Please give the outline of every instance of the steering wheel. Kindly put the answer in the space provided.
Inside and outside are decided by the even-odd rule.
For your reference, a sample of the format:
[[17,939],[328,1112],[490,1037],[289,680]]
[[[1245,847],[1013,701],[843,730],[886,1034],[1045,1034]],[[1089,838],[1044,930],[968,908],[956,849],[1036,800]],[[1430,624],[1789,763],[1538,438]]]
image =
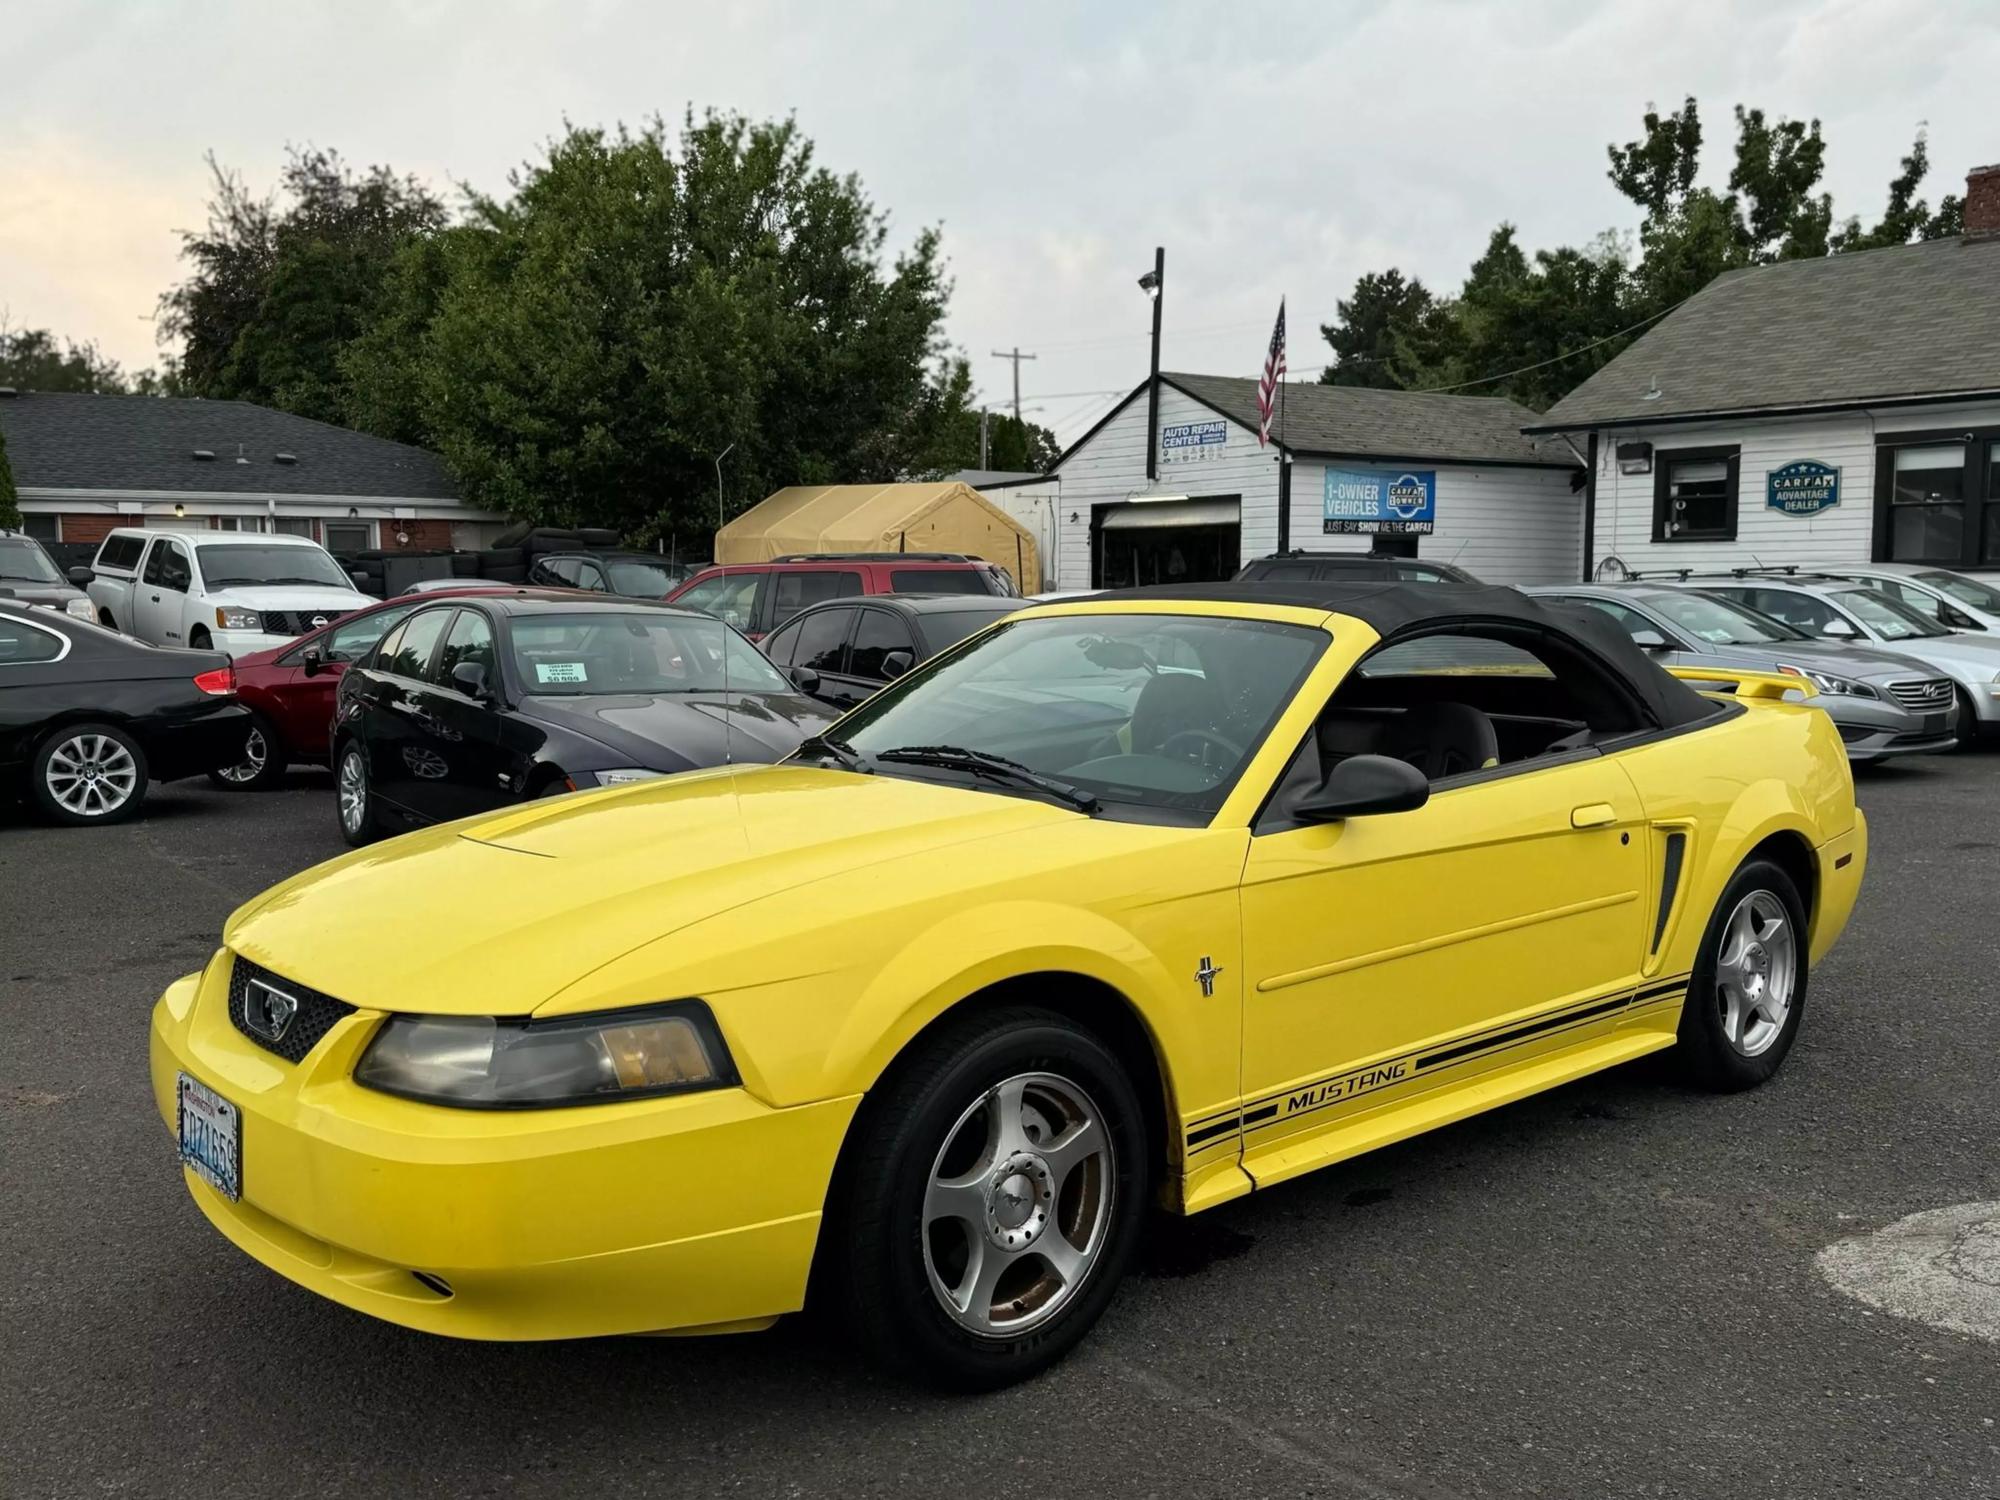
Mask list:
[[[1160,747],[1158,753],[1164,756],[1174,753],[1175,747],[1185,741],[1191,741],[1203,746],[1213,746],[1222,750],[1235,761],[1239,762],[1246,756],[1243,747],[1221,735],[1208,730],[1195,728],[1183,730],[1171,735]],[[1197,756],[1188,758],[1202,759]]]

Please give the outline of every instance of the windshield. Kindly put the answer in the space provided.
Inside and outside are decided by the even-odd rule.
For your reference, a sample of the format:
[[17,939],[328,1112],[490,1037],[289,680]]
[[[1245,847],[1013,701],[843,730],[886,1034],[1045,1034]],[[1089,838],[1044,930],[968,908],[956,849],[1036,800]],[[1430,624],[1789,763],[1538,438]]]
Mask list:
[[1884,640],[1943,636],[1953,633],[1894,600],[1867,588],[1837,591],[1837,601]]
[[1752,645],[1804,639],[1804,635],[1781,622],[1725,600],[1689,593],[1672,593],[1649,597],[1650,606],[1684,632],[1712,645]]
[[746,639],[718,620],[706,617],[639,610],[517,616],[510,625],[515,666],[528,692],[535,695],[655,695],[714,692],[790,693],[797,691]]
[[353,592],[353,585],[328,554],[315,545],[271,544],[201,545],[196,548],[203,578],[210,589],[238,586],[293,584],[324,586]]
[[[947,747],[1000,757],[1095,796],[1104,804],[1213,813],[1329,641],[1321,630],[1262,621],[1154,614],[1029,616],[1000,625],[970,646],[878,695],[841,721],[832,733],[863,758],[910,747]],[[937,776],[937,768],[882,763],[880,774]],[[948,771],[943,774],[986,790],[1006,792],[1006,786]]]
[[64,579],[38,543],[29,538],[0,538],[0,579],[33,583],[62,584]]
[[2000,613],[2000,591],[1976,579],[1952,572],[1939,570],[1919,573],[1912,576],[1919,582],[1941,591],[1955,601],[1986,612]]
[[670,566],[626,560],[611,560],[607,562],[611,592],[632,597],[664,598],[687,574],[685,569],[673,570]]

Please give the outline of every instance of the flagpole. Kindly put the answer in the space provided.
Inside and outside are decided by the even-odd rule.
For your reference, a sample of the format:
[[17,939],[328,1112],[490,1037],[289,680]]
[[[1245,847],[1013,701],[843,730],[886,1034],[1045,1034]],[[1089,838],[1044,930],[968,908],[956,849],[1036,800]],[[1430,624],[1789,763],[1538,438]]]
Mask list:
[[[1290,462],[1286,445],[1286,411],[1285,380],[1281,374],[1279,378],[1279,485],[1278,552],[1289,551],[1290,541],[1291,477]],[[1281,293],[1280,319],[1283,323],[1287,300],[1287,294]],[[1284,335],[1288,345],[1288,327]]]

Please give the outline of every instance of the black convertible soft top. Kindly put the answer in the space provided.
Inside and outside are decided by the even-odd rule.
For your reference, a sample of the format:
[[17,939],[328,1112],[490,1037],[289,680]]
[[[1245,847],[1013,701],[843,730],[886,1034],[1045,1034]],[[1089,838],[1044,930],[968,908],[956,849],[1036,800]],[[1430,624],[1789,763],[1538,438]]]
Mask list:
[[1363,621],[1385,638],[1469,629],[1481,624],[1497,624],[1553,635],[1590,654],[1628,683],[1664,728],[1714,717],[1719,707],[1662,669],[1603,611],[1550,605],[1507,587],[1452,582],[1328,580],[1272,583],[1234,582],[1148,586],[1093,595],[1092,600],[1204,601],[1287,606],[1344,614]]

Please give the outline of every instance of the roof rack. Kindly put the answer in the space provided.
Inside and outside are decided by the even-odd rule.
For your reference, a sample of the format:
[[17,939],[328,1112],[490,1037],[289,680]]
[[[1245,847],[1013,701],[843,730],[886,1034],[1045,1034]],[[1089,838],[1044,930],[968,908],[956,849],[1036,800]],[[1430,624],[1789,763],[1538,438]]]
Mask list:
[[923,562],[978,562],[984,560],[962,553],[930,552],[879,552],[839,552],[782,555],[770,560],[779,563],[797,563],[843,561]]
[[1798,564],[1778,565],[1737,566],[1729,570],[1732,577],[1743,577],[1776,575],[1793,576],[1801,572]]
[[1697,570],[1689,566],[1676,569],[1666,569],[1639,571],[1629,571],[1626,576],[1626,581],[1637,581],[1651,578],[1672,577],[1684,583],[1695,575]]

